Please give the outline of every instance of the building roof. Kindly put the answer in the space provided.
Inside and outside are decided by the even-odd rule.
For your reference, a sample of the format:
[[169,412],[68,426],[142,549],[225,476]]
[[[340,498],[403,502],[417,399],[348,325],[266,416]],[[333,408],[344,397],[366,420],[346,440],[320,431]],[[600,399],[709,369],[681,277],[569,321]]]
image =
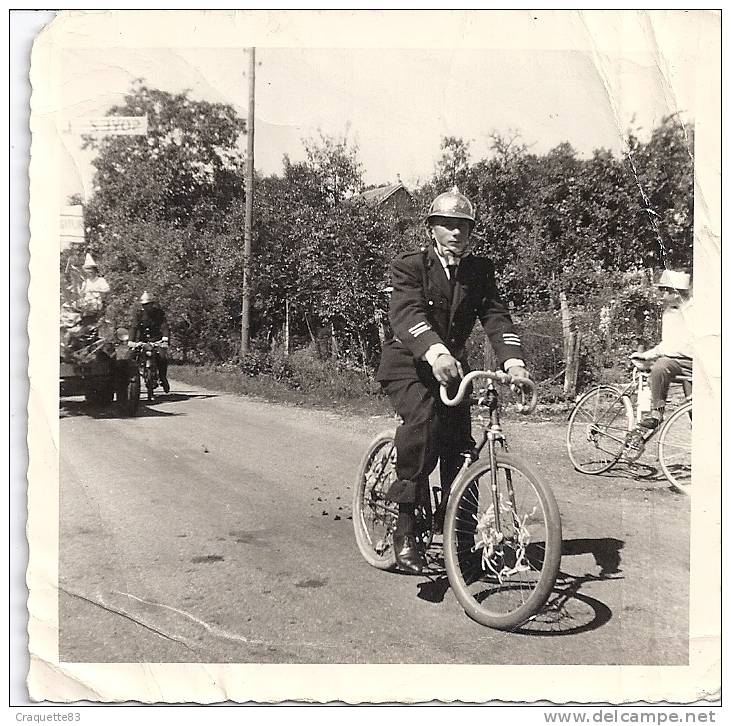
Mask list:
[[361,201],[378,207],[402,188],[408,195],[409,193],[401,182],[394,184],[381,186],[352,196],[349,201]]

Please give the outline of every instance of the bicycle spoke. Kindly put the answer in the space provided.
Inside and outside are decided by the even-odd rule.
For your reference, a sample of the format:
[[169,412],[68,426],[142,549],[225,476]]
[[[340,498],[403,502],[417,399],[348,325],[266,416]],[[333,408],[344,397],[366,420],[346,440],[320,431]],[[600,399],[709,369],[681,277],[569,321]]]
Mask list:
[[[528,479],[520,473],[502,466],[498,471],[498,499],[500,510],[500,531],[497,531],[492,501],[480,502],[480,477],[476,477],[463,492],[458,503],[453,534],[455,552],[462,578],[471,596],[477,603],[493,612],[510,613],[527,602],[539,581],[545,557],[545,524],[539,498]],[[483,475],[490,476],[489,471]]]
[[630,426],[625,400],[619,392],[609,387],[599,386],[580,399],[570,418],[567,434],[567,444],[569,455],[575,467],[584,473],[600,473],[610,468],[620,457],[624,449],[626,437]]
[[365,471],[365,489],[363,493],[363,506],[361,514],[361,520],[366,537],[375,551],[384,550],[391,546],[391,537],[395,524],[397,509],[395,504],[383,498],[383,493],[395,476],[395,451],[393,442],[387,442],[379,449],[374,452]]

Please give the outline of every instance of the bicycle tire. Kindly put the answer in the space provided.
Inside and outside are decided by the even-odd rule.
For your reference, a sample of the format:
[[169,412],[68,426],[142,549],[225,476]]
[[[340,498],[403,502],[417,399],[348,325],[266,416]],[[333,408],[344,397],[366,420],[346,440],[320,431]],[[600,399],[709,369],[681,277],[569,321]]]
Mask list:
[[135,368],[133,374],[128,378],[121,381],[117,391],[117,402],[124,416],[134,417],[139,413],[140,385],[139,371]]
[[675,410],[662,426],[660,433],[658,447],[658,458],[664,475],[674,490],[689,496],[691,492],[692,462],[692,402],[688,401]]
[[[393,431],[379,433],[371,442],[360,463],[354,488],[352,510],[353,524],[356,542],[362,557],[373,567],[383,570],[391,570],[397,568],[392,538],[398,511],[397,505],[382,498],[384,485],[395,477],[395,445]],[[392,471],[384,472],[383,476],[374,473],[373,468],[378,461],[387,465]],[[380,527],[372,531],[368,524],[380,521]],[[384,462],[384,455],[390,461]]]
[[[612,468],[620,459],[624,450],[626,434],[634,428],[634,415],[630,399],[617,386],[599,385],[586,392],[577,402],[569,418],[566,439],[567,452],[576,471],[587,474],[601,474]],[[603,402],[602,397],[606,397],[608,403]]]
[[154,396],[155,384],[152,372],[148,367],[145,367],[143,375],[143,379],[146,391],[147,391],[147,400],[149,401],[153,400]]
[[[492,542],[503,546],[488,549],[484,532],[491,536],[496,534],[495,526],[490,530],[492,493],[488,483],[487,490],[491,502],[489,508],[479,507],[479,478],[491,472],[490,462],[478,461],[471,465],[453,485],[445,518],[444,547],[445,564],[451,588],[467,615],[482,625],[501,630],[512,630],[520,626],[540,611],[552,592],[559,572],[562,546],[561,520],[558,506],[550,488],[538,478],[520,458],[507,454],[498,454],[496,459],[501,513],[500,538]],[[532,493],[536,501],[528,504],[534,508],[523,511],[518,503],[518,486]],[[542,542],[539,521],[534,515],[536,507],[540,508],[544,531]],[[514,489],[513,505],[507,493],[508,472]],[[507,584],[502,581],[506,573],[517,576]],[[498,600],[507,602],[501,610],[494,609]],[[476,585],[487,588],[476,593],[471,588]],[[518,476],[523,478],[516,488]],[[511,519],[509,527],[505,519]]]

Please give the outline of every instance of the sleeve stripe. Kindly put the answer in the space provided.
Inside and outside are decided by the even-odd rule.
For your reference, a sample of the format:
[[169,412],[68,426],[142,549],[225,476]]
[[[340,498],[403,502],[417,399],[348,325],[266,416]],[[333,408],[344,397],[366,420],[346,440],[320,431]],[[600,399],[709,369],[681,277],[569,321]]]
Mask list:
[[422,332],[431,328],[429,324],[425,322],[421,322],[409,328],[409,333],[416,334],[418,330],[418,332]]
[[414,338],[416,338],[421,334],[431,329],[431,326],[426,323],[421,324],[413,327],[409,331]]

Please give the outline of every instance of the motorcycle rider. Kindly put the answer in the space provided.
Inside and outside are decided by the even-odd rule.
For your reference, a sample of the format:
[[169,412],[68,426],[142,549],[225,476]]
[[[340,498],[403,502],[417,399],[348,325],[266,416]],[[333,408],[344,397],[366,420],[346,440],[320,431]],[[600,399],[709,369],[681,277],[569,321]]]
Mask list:
[[169,393],[170,388],[167,376],[168,361],[167,354],[167,348],[169,340],[169,329],[164,310],[158,305],[153,294],[144,290],[139,300],[141,306],[136,310],[130,330],[130,342],[151,342],[162,341],[162,345],[156,347],[157,362],[160,381],[165,393]]

